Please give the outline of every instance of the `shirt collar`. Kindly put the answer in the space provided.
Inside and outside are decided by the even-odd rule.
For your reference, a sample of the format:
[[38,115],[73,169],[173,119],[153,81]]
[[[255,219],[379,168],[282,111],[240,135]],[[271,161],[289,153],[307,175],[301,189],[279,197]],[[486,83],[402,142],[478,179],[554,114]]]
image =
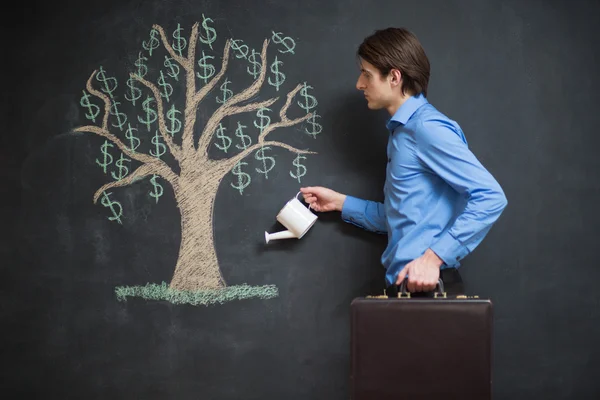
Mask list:
[[414,96],[410,96],[399,108],[386,124],[387,129],[392,133],[396,127],[401,124],[405,125],[417,109],[428,102],[426,98],[423,94],[421,94]]

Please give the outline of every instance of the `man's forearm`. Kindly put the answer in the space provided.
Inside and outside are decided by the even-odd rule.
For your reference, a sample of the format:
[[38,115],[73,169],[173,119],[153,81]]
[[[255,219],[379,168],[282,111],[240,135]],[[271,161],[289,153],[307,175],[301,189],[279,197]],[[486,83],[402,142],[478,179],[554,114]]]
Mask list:
[[497,220],[507,205],[507,201],[505,196],[501,189],[496,190],[489,190],[473,196],[469,201],[463,212],[456,220],[451,228],[441,236],[439,240],[430,247],[446,264],[450,266],[455,264],[462,259],[477,247],[488,233],[492,226]]
[[385,209],[382,203],[359,199],[351,196],[347,196],[342,207],[342,219],[346,222],[351,223],[364,229],[381,234],[387,234]]

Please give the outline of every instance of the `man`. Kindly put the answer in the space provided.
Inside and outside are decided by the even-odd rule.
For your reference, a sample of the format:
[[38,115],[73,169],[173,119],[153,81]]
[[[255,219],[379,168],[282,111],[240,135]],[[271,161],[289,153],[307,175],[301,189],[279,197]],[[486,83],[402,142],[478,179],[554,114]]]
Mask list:
[[388,235],[388,245],[380,259],[385,269],[389,295],[407,277],[407,289],[411,292],[428,292],[435,289],[441,274],[447,294],[459,294],[463,292],[462,281],[457,270],[460,261],[477,247],[506,207],[507,200],[500,186],[469,149],[464,135],[459,125],[434,108],[426,98],[431,66],[424,50],[415,35],[406,29],[390,28],[377,31],[363,41],[358,50],[361,72],[356,85],[357,89],[363,91],[369,110],[386,109],[391,116],[386,125],[390,133],[387,149],[388,160],[383,203],[364,200],[342,194],[323,187],[301,187],[304,199],[317,212],[340,211],[343,220],[368,230]]

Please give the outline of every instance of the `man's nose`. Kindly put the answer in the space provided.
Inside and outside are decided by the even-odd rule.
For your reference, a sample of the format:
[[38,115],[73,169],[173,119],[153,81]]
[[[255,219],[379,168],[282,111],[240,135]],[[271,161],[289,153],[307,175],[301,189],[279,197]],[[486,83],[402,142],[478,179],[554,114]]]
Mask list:
[[364,84],[362,83],[360,78],[357,80],[356,87],[359,90],[364,90]]

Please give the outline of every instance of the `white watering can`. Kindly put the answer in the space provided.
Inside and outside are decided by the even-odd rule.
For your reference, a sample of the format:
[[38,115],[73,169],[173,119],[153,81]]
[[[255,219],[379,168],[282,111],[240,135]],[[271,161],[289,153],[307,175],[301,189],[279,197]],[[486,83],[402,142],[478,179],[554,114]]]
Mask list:
[[302,192],[298,192],[295,197],[288,201],[284,207],[280,211],[276,218],[280,223],[288,229],[287,231],[283,231],[270,234],[265,231],[265,240],[267,244],[272,240],[295,238],[301,239],[309,229],[313,226],[317,219],[317,216],[310,211],[310,204],[307,209],[296,197]]

